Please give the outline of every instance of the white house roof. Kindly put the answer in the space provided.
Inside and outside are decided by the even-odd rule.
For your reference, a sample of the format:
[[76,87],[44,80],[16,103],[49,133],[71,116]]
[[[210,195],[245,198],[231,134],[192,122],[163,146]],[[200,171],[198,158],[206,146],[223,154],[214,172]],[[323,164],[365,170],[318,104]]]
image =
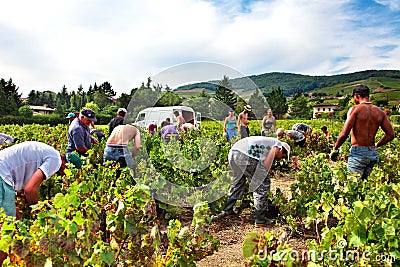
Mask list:
[[55,111],[55,109],[43,106],[33,106],[31,105],[29,106],[31,110],[46,111]]
[[324,107],[333,106],[337,107],[339,104],[337,103],[321,103],[317,104],[313,107]]

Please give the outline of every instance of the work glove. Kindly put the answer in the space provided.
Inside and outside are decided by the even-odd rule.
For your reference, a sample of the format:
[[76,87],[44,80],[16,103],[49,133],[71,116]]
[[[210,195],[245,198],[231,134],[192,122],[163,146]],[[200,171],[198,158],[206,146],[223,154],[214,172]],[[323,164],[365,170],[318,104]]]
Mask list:
[[335,162],[338,160],[339,154],[340,153],[339,149],[333,149],[330,154],[330,156],[329,154],[331,160]]

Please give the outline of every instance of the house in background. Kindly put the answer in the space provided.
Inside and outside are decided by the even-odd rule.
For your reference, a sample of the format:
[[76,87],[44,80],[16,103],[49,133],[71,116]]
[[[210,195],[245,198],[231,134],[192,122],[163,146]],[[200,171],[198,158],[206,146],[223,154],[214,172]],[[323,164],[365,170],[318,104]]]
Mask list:
[[316,104],[313,109],[313,119],[317,118],[317,114],[328,113],[333,113],[334,111],[339,105],[338,103],[319,103],[321,104]]
[[35,106],[29,105],[30,109],[33,111],[33,115],[46,115],[54,113],[55,109],[47,107],[47,105],[41,106]]

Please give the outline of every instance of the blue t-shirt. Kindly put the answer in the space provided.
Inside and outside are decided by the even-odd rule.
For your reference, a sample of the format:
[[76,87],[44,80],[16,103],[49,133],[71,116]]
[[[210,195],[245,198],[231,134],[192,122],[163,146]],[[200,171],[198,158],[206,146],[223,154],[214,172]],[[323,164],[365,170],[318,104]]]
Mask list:
[[79,119],[74,119],[71,123],[69,127],[68,134],[68,145],[66,151],[66,153],[70,153],[76,150],[76,148],[82,148],[84,147],[91,148],[91,140],[90,129],[89,127],[82,124]]
[[178,133],[177,129],[175,125],[167,125],[163,127],[160,131],[160,135],[162,136],[168,134],[178,134]]

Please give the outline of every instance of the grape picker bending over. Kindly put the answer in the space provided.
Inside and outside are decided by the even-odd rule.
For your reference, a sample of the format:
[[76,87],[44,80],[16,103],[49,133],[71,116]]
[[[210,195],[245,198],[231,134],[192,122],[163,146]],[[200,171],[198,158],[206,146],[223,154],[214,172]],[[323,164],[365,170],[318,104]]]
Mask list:
[[297,123],[292,126],[292,130],[297,131],[301,133],[306,137],[311,133],[313,129],[312,128],[312,127],[304,123]]
[[[119,167],[122,168],[128,167],[132,169],[134,164],[134,160],[133,159],[140,150],[140,132],[135,126],[127,124],[129,125],[119,125],[114,128],[107,140],[106,146],[104,150],[103,159],[104,162],[111,161],[115,163],[119,163]],[[131,151],[129,149],[129,142],[133,142],[133,147]],[[116,174],[118,178],[122,172],[118,169]]]
[[260,136],[252,136],[237,141],[232,147],[229,153],[228,159],[233,172],[233,182],[230,186],[229,192],[224,211],[212,218],[215,219],[235,215],[233,208],[237,200],[242,198],[244,192],[246,187],[246,176],[249,181],[249,191],[254,193],[253,194],[256,218],[255,222],[256,226],[261,227],[273,222],[266,218],[266,214],[268,202],[268,193],[270,190],[270,179],[268,173],[274,160],[280,160],[284,158],[289,158],[290,151],[290,147],[287,143],[282,142],[275,138]]
[[[37,203],[39,198],[39,188],[42,182],[48,179],[55,173],[63,175],[66,164],[66,159],[64,154],[60,154],[56,149],[44,143],[33,141],[26,141],[4,149],[0,151],[0,208],[3,208],[5,212],[8,216],[14,216],[18,219],[22,218],[15,203],[16,196],[16,192],[23,192],[28,205],[32,205]],[[3,262],[8,255],[0,250],[0,267]]]
[[68,131],[68,145],[66,151],[67,162],[73,163],[77,168],[81,168],[82,162],[79,156],[81,155],[85,155],[87,151],[92,147],[92,143],[98,143],[98,140],[90,135],[90,126],[92,123],[97,121],[94,111],[85,107],[80,113],[77,119],[73,120],[70,125]]
[[[349,109],[346,122],[335,144],[334,149],[330,155],[331,159],[336,161],[339,153],[338,149],[345,141],[350,133],[352,146],[350,150],[350,154],[348,158],[348,172],[356,172],[360,174],[362,179],[366,179],[372,171],[373,166],[379,161],[377,148],[384,145],[394,139],[394,132],[391,124],[385,113],[376,106],[371,103],[369,99],[369,88],[364,85],[358,85],[353,90],[353,98],[356,105]],[[375,137],[379,128],[381,128],[385,134],[376,144],[375,142]]]

